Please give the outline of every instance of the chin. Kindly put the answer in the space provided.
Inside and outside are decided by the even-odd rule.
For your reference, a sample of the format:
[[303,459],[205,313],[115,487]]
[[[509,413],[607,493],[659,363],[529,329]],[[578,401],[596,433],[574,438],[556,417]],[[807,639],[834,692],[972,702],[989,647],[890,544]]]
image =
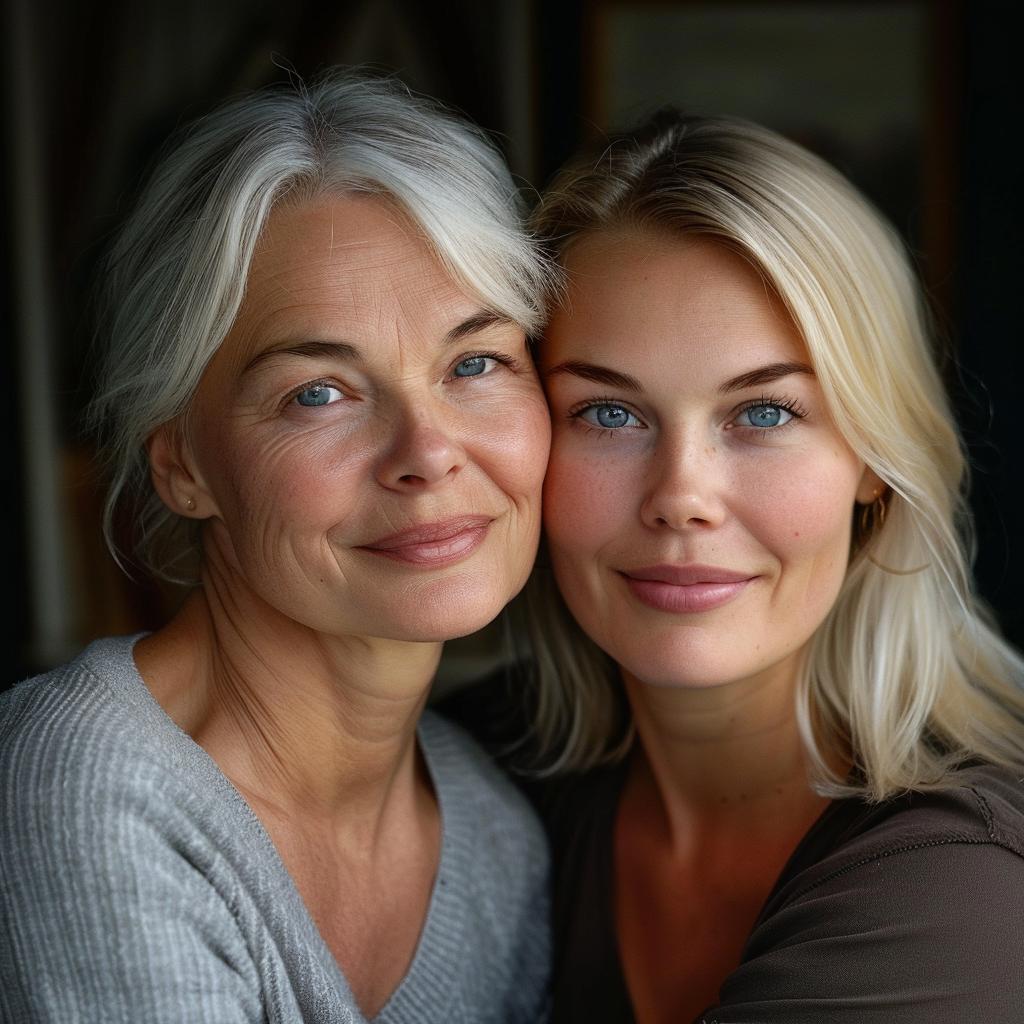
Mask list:
[[419,602],[403,622],[396,622],[395,638],[418,642],[434,642],[458,639],[476,632],[494,621],[508,602],[510,596],[472,591]]
[[719,651],[706,649],[706,644],[659,646],[654,638],[649,638],[650,642],[642,650],[619,648],[620,658],[614,650],[608,650],[614,660],[627,672],[643,683],[657,688],[700,690],[713,689],[749,675],[755,675],[766,666],[755,659],[723,659]]
[[462,618],[457,621],[444,620],[431,623],[421,623],[411,624],[406,628],[395,630],[391,638],[397,640],[415,643],[434,643],[455,640],[472,634],[485,627],[497,617],[497,613],[487,618],[478,617]]

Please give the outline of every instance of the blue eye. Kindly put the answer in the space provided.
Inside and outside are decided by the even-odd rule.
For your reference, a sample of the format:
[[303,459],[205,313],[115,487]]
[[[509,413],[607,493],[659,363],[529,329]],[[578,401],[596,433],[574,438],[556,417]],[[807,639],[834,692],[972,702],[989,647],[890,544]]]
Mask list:
[[744,409],[737,418],[737,424],[763,429],[776,427],[784,425],[793,418],[793,414],[782,406],[771,404],[757,404]]
[[641,424],[637,417],[623,407],[614,404],[606,403],[587,406],[574,415],[595,426],[607,429],[615,429],[628,426],[640,426]]
[[298,405],[306,407],[315,407],[327,405],[337,401],[343,397],[341,392],[336,388],[326,384],[314,384],[305,388],[295,396],[295,401]]
[[475,356],[464,359],[456,365],[453,372],[456,377],[469,377],[481,375],[489,371],[497,361],[494,358],[486,356]]

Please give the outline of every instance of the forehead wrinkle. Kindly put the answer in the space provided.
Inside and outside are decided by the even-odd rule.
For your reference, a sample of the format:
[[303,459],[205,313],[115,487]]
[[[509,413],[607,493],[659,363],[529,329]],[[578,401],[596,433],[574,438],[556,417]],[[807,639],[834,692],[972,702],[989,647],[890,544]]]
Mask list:
[[[322,224],[318,241],[307,232],[297,248],[291,237],[282,240],[286,249],[278,249],[276,231],[267,231],[256,259],[249,319],[255,335],[272,335],[281,317],[289,318],[289,310],[319,309],[324,318],[306,329],[286,329],[264,355],[255,354],[246,369],[277,353],[292,352],[301,356],[329,355],[318,343],[334,343],[333,322],[341,333],[336,344],[343,345],[361,361],[374,358],[374,350],[392,340],[396,373],[406,373],[412,361],[421,359],[426,346],[448,346],[495,323],[513,321],[488,310],[456,286],[413,225],[400,213],[385,203],[374,203],[395,234],[384,229],[352,238],[346,229],[345,204],[337,204]],[[346,358],[339,347],[331,350]]]

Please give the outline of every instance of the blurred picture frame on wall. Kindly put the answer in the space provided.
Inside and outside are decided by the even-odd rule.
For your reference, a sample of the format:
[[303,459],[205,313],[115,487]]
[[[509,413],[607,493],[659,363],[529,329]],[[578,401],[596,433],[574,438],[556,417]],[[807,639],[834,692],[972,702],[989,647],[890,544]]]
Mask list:
[[830,160],[865,191],[906,237],[939,308],[947,315],[954,298],[948,289],[955,242],[955,152],[959,141],[958,108],[954,100],[961,74],[954,44],[958,4],[920,0],[893,2],[697,2],[693,0],[592,0],[584,5],[583,98],[589,130],[599,131],[637,121],[656,107],[667,103],[700,114],[724,113],[744,117],[782,132]]

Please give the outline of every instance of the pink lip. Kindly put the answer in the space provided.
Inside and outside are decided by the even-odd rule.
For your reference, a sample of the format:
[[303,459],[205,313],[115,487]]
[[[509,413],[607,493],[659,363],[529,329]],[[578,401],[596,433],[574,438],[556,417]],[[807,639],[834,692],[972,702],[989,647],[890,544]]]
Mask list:
[[621,573],[634,596],[656,610],[677,613],[696,613],[708,611],[726,604],[740,594],[756,577],[749,574],[710,566],[693,564],[681,566],[660,565],[637,568]]
[[361,549],[407,564],[438,568],[457,563],[474,552],[483,541],[493,518],[484,514],[459,517],[413,526],[360,546]]

